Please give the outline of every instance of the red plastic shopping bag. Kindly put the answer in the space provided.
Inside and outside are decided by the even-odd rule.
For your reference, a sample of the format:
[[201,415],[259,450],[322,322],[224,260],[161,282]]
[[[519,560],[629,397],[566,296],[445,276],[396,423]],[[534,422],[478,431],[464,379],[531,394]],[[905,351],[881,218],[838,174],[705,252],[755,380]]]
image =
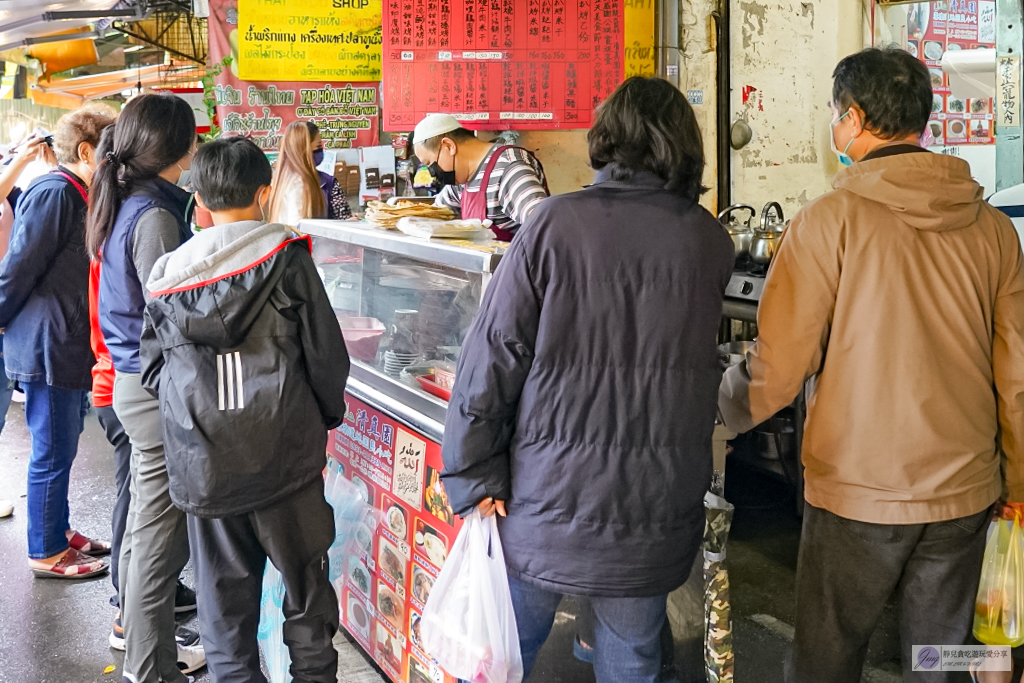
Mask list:
[[475,509],[466,519],[425,606],[421,622],[422,639],[425,649],[449,675],[474,683],[520,683],[523,677],[523,665],[504,559],[495,517],[482,518]]

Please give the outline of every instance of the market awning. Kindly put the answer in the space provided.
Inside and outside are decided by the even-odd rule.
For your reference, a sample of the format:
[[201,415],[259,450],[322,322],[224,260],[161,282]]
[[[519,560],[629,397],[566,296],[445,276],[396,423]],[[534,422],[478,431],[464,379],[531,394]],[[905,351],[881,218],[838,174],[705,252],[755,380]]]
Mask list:
[[94,37],[89,25],[103,19],[140,17],[140,8],[126,7],[127,3],[120,3],[115,0],[0,0],[0,51],[58,40],[74,39],[65,33],[57,37],[52,34],[78,30],[79,38]]
[[70,109],[76,108],[86,101],[108,97],[121,93],[125,90],[134,89],[141,83],[142,87],[166,86],[197,82],[204,76],[204,69],[196,66],[180,66],[157,65],[49,81],[41,81],[31,86],[31,97],[35,103]]

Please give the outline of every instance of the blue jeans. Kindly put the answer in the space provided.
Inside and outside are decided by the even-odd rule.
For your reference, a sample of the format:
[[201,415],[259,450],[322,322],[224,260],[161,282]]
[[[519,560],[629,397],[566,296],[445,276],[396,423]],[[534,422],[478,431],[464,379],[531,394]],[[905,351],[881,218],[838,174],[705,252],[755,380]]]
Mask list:
[[14,388],[14,382],[6,379],[0,372],[0,434],[5,425],[7,415],[12,399]]
[[69,547],[65,532],[69,529],[68,491],[71,467],[77,452],[80,435],[84,428],[84,418],[87,406],[87,391],[69,390],[48,386],[45,381],[21,383],[26,395],[25,412],[32,443],[28,474],[27,501],[28,554],[31,559],[44,559],[62,552]]
[[[612,598],[590,597],[595,616],[594,669],[598,683],[655,683],[659,676],[661,657],[660,633],[666,618],[667,595],[648,598]],[[546,590],[509,576],[509,582],[524,664],[524,680],[529,676],[538,653],[550,633],[562,594]]]
[[2,350],[3,342],[3,333],[0,331],[0,434],[5,426],[6,416],[10,406],[15,385],[15,381],[8,379],[3,371],[3,354]]

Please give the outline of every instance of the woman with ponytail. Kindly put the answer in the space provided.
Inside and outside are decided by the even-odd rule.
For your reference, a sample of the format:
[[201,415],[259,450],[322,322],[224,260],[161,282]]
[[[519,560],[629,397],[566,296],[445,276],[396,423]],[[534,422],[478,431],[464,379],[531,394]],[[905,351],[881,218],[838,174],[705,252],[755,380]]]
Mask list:
[[98,299],[100,327],[115,370],[113,408],[132,444],[131,495],[119,570],[120,605],[126,651],[124,675],[137,683],[187,683],[185,674],[206,665],[202,646],[176,644],[174,614],[177,579],[189,556],[185,515],[170,500],[158,401],[141,387],[139,352],[147,294],[144,286],[157,259],[189,239],[189,193],[182,189],[187,185],[196,141],[194,113],[185,101],[171,94],[143,94],[127,102],[117,122],[111,150],[106,153],[95,173],[86,231],[88,251],[102,262]]

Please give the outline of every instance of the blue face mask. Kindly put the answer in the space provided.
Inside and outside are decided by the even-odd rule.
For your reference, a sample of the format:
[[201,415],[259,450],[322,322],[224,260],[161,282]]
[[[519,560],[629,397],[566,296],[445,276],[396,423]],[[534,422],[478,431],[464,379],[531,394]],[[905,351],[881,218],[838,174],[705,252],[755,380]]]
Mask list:
[[324,156],[324,152],[323,148],[319,148],[314,150],[312,156],[313,156],[314,166],[319,166],[323,162]]
[[846,166],[850,166],[854,163],[852,159],[847,153],[849,148],[855,138],[852,137],[842,152],[839,151],[834,138],[834,127],[851,112],[849,110],[830,124],[830,145],[831,149],[836,155],[841,165]]

